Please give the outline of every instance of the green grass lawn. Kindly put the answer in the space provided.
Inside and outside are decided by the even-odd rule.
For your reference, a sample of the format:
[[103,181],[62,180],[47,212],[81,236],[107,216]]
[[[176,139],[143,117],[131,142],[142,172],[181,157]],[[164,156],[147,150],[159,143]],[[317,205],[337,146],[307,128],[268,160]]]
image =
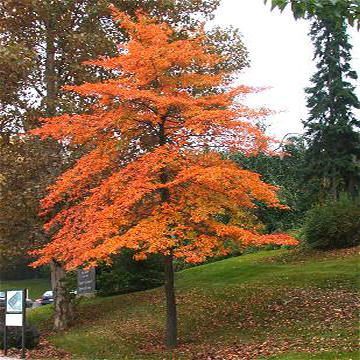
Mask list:
[[0,290],[4,290],[19,289],[27,288],[29,291],[29,297],[34,300],[38,298],[46,291],[51,289],[50,280],[48,279],[26,279],[28,280],[10,281],[0,281]]
[[[166,351],[162,346],[165,314],[163,288],[106,298],[87,299],[81,302],[72,328],[67,332],[49,335],[48,339],[57,347],[72,354],[72,358],[77,360],[106,359],[291,359],[357,359],[356,345],[358,337],[358,272],[359,258],[356,252],[331,256],[319,255],[296,259],[286,250],[262,252],[225,260],[185,270],[178,273],[176,279],[180,346],[173,352]],[[44,331],[50,327],[51,307],[47,306],[30,311],[30,321],[36,324]]]

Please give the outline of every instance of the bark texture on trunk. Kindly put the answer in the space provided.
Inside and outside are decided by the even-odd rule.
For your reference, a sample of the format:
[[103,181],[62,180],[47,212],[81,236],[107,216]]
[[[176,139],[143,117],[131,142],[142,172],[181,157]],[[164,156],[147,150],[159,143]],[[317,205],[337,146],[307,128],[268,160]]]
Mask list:
[[164,257],[165,282],[166,306],[167,311],[166,322],[166,339],[165,343],[168,348],[173,348],[177,346],[177,315],[175,295],[174,278],[173,259],[173,255],[171,254]]
[[357,186],[359,186],[358,182],[357,182],[355,177],[354,174],[351,174],[349,177],[347,185],[347,191],[350,195],[350,197],[354,200],[356,199],[359,194],[359,192]]
[[55,40],[54,21],[53,16],[49,13],[49,17],[46,23],[46,49],[45,72],[46,95],[45,99],[46,109],[47,116],[53,116],[56,114],[57,82],[57,78],[55,66],[55,55],[56,51]]
[[[166,303],[166,324],[165,345],[169,348],[175,348],[177,345],[177,315],[175,294],[174,279],[173,258],[173,254],[170,248],[170,254],[164,256],[165,289]],[[159,126],[159,145],[165,145],[167,142],[165,131],[165,126],[166,116],[164,116]],[[160,194],[161,202],[164,203],[169,202],[170,198],[170,192],[168,188],[164,187],[165,188],[160,189]],[[167,184],[169,176],[166,168],[161,171],[160,176],[160,182],[163,184]]]
[[73,312],[72,305],[70,299],[70,295],[67,290],[64,283],[66,273],[64,269],[61,264],[55,261],[50,262],[51,272],[51,278],[52,288],[54,296],[54,322],[53,326],[55,331],[61,331],[67,329],[71,320],[73,316]]

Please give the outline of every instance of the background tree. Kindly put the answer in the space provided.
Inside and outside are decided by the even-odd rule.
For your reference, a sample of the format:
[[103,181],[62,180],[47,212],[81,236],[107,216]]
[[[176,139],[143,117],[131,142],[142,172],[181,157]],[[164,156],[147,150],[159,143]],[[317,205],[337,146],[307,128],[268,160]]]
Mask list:
[[303,137],[292,136],[286,140],[285,144],[280,144],[284,155],[261,153],[251,156],[246,156],[240,153],[230,155],[230,158],[236,162],[242,167],[260,174],[265,182],[279,187],[278,195],[281,202],[290,207],[289,211],[281,211],[281,209],[264,207],[260,205],[256,211],[257,217],[264,223],[267,232],[275,232],[291,230],[297,227],[301,224],[304,213],[310,208],[313,202],[314,194],[318,187],[318,182],[311,183],[305,181],[306,155],[306,150],[305,141]]
[[350,82],[357,79],[357,73],[351,69],[351,46],[348,39],[345,17],[335,16],[345,11],[342,5],[339,3],[334,5],[325,5],[318,11],[312,22],[310,35],[315,47],[315,59],[317,59],[317,70],[311,80],[314,86],[306,89],[308,96],[307,104],[310,114],[309,118],[304,122],[309,148],[307,152],[308,164],[308,173],[311,178],[318,177],[321,181],[323,191],[336,199],[341,191],[345,191],[354,196],[358,191],[358,186],[360,179],[360,137],[359,130],[360,122],[354,115],[352,111],[360,108],[360,104],[354,92],[354,87]]
[[360,26],[360,6],[358,1],[354,0],[271,0],[272,8],[285,9],[287,5],[291,5],[295,18],[309,18],[312,22],[310,35],[315,47],[315,57],[318,61],[317,66],[318,70],[311,79],[314,86],[307,89],[308,98],[309,118],[304,123],[309,144],[307,155],[308,169],[307,173],[309,181],[320,180],[320,189],[318,200],[322,200],[329,195],[336,199],[341,191],[346,191],[354,197],[359,191],[358,187],[360,173],[359,156],[360,158],[359,120],[354,117],[353,110],[360,106],[351,81],[357,79],[357,73],[351,69],[351,46],[348,39],[347,30],[347,22],[351,25]]
[[[54,142],[52,146],[27,139],[16,138],[17,134],[30,129],[37,125],[39,116],[51,116],[65,112],[85,110],[92,104],[90,99],[83,100],[78,96],[62,90],[63,85],[108,78],[112,76],[110,71],[80,66],[81,61],[101,55],[114,55],[117,51],[114,40],[118,42],[124,40],[125,34],[112,24],[108,7],[108,1],[48,0],[39,0],[24,2],[7,0],[0,2],[0,82],[0,133],[3,138],[2,151],[15,159],[24,157],[20,146],[31,148],[26,157],[26,164],[36,163],[37,170],[42,172],[37,176],[41,180],[31,192],[27,190],[34,184],[29,176],[26,181],[19,181],[12,183],[9,179],[1,184],[2,201],[0,203],[0,212],[14,215],[13,221],[2,224],[0,238],[0,251],[16,241],[16,249],[22,249],[32,247],[34,237],[45,242],[49,240],[45,234],[39,235],[39,226],[42,222],[35,213],[37,208],[36,202],[42,195],[48,183],[57,176],[59,170],[69,167],[78,149],[64,152],[62,146]],[[112,1],[132,16],[139,7],[177,26],[178,31],[176,36],[185,37],[188,30],[210,17],[219,4],[219,0],[123,1]],[[235,58],[226,57],[220,67],[230,70],[239,69],[247,65],[247,54],[237,30],[226,31],[215,28],[209,40],[220,51],[234,52]],[[64,272],[60,265],[54,262],[52,272],[54,276],[55,303],[67,294],[61,283]],[[12,174],[18,171],[17,176],[22,180],[24,170],[17,161],[9,162],[7,156],[0,159],[3,176],[15,178]],[[68,320],[65,309],[55,312],[55,328],[63,328],[67,326]],[[13,222],[30,225],[20,233],[12,226]],[[25,211],[19,211],[14,204],[23,204]],[[9,138],[18,146],[10,146]],[[2,252],[2,257],[8,259],[7,253]],[[33,196],[32,202],[27,198]]]
[[29,140],[14,136],[5,137],[0,137],[0,248],[0,281],[6,278],[22,278],[29,277],[35,273],[27,265],[31,261],[27,253],[28,249],[44,242],[45,235],[42,229],[43,221],[37,214],[39,210],[39,199],[45,195],[45,184],[49,184],[54,177],[50,171],[56,172],[62,165],[58,158],[53,159],[47,156],[49,152],[47,148],[53,146],[51,141],[42,142],[37,139]]
[[[130,40],[120,48],[120,56],[87,62],[88,65],[117,70],[117,77],[107,81],[66,87],[78,94],[96,99],[91,112],[78,115],[66,115],[44,119],[44,125],[32,133],[44,137],[52,137],[60,141],[66,139],[72,147],[82,146],[87,151],[74,166],[60,176],[42,203],[44,212],[51,212],[59,203],[68,204],[45,226],[52,234],[52,242],[36,252],[40,258],[34,265],[38,266],[49,262],[54,258],[69,269],[84,265],[90,266],[101,261],[109,261],[111,255],[125,248],[134,249],[137,260],[159,252],[164,259],[167,312],[166,343],[170,348],[177,344],[176,308],[174,286],[173,258],[183,258],[189,262],[197,262],[226,251],[226,240],[231,239],[245,243],[297,243],[291,237],[281,234],[267,236],[257,232],[256,226],[241,215],[255,207],[255,199],[274,207],[281,207],[274,187],[261,181],[259,175],[240,168],[231,161],[223,159],[213,148],[236,149],[249,154],[266,149],[269,139],[250,121],[264,115],[264,110],[254,110],[234,102],[236,97],[253,91],[245,85],[232,90],[226,87],[227,72],[209,71],[221,62],[204,44],[205,35],[201,32],[186,39],[176,39],[174,31],[164,23],[158,24],[139,14],[137,24],[123,13],[114,10],[116,17],[127,32]],[[232,214],[231,222],[225,224],[217,220],[219,214]]]

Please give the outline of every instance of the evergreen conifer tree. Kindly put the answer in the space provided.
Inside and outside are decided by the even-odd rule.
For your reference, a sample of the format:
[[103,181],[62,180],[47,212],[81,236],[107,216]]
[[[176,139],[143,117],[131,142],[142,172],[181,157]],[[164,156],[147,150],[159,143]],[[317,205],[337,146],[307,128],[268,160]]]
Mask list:
[[351,69],[351,45],[348,38],[346,21],[346,17],[337,15],[345,12],[340,3],[333,5],[325,5],[312,20],[310,35],[315,48],[315,59],[317,59],[317,70],[311,80],[313,85],[305,90],[308,95],[307,105],[309,109],[309,117],[304,123],[309,144],[308,155],[308,175],[312,178],[316,177],[321,179],[323,194],[337,198],[340,192],[344,191],[353,195],[357,193],[360,176],[360,139],[358,130],[360,122],[354,115],[354,109],[360,108],[360,103],[354,92],[354,87],[350,81],[358,79],[355,71]]

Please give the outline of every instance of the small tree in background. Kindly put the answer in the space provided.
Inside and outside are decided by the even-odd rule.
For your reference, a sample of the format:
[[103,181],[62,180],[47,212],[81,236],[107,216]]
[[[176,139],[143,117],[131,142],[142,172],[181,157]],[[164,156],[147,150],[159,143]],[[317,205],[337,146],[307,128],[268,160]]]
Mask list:
[[[117,78],[99,83],[88,83],[67,88],[80,95],[93,98],[94,104],[91,111],[80,115],[66,115],[43,119],[44,125],[32,133],[44,138],[51,137],[75,147],[81,146],[86,152],[72,168],[59,177],[42,203],[44,213],[53,213],[60,203],[63,210],[54,215],[45,227],[52,235],[52,242],[37,251],[39,257],[34,266],[46,264],[55,259],[65,265],[67,269],[95,265],[100,261],[110,261],[110,256],[125,248],[132,249],[137,259],[145,259],[149,254],[160,253],[164,259],[166,300],[167,306],[166,345],[171,348],[177,345],[177,322],[174,283],[173,258],[183,258],[189,262],[200,262],[211,256],[226,253],[226,244],[229,239],[246,244],[296,244],[295,240],[285,234],[267,235],[258,232],[251,218],[248,222],[245,214],[256,207],[255,200],[273,207],[282,207],[276,196],[276,188],[263,182],[258,174],[240,168],[230,160],[225,160],[216,150],[234,150],[249,154],[267,150],[270,141],[251,121],[263,116],[267,111],[250,109],[236,102],[236,98],[254,90],[246,86],[230,89],[225,80],[228,75],[226,71],[212,71],[222,60],[204,45],[206,39],[202,31],[195,32],[187,39],[176,39],[173,30],[165,23],[158,24],[140,13],[136,23],[125,14],[113,9],[115,18],[128,33],[129,41],[121,46],[119,56],[91,61],[86,64],[113,70]],[[221,214],[231,215],[231,221],[225,224],[218,220]]]

